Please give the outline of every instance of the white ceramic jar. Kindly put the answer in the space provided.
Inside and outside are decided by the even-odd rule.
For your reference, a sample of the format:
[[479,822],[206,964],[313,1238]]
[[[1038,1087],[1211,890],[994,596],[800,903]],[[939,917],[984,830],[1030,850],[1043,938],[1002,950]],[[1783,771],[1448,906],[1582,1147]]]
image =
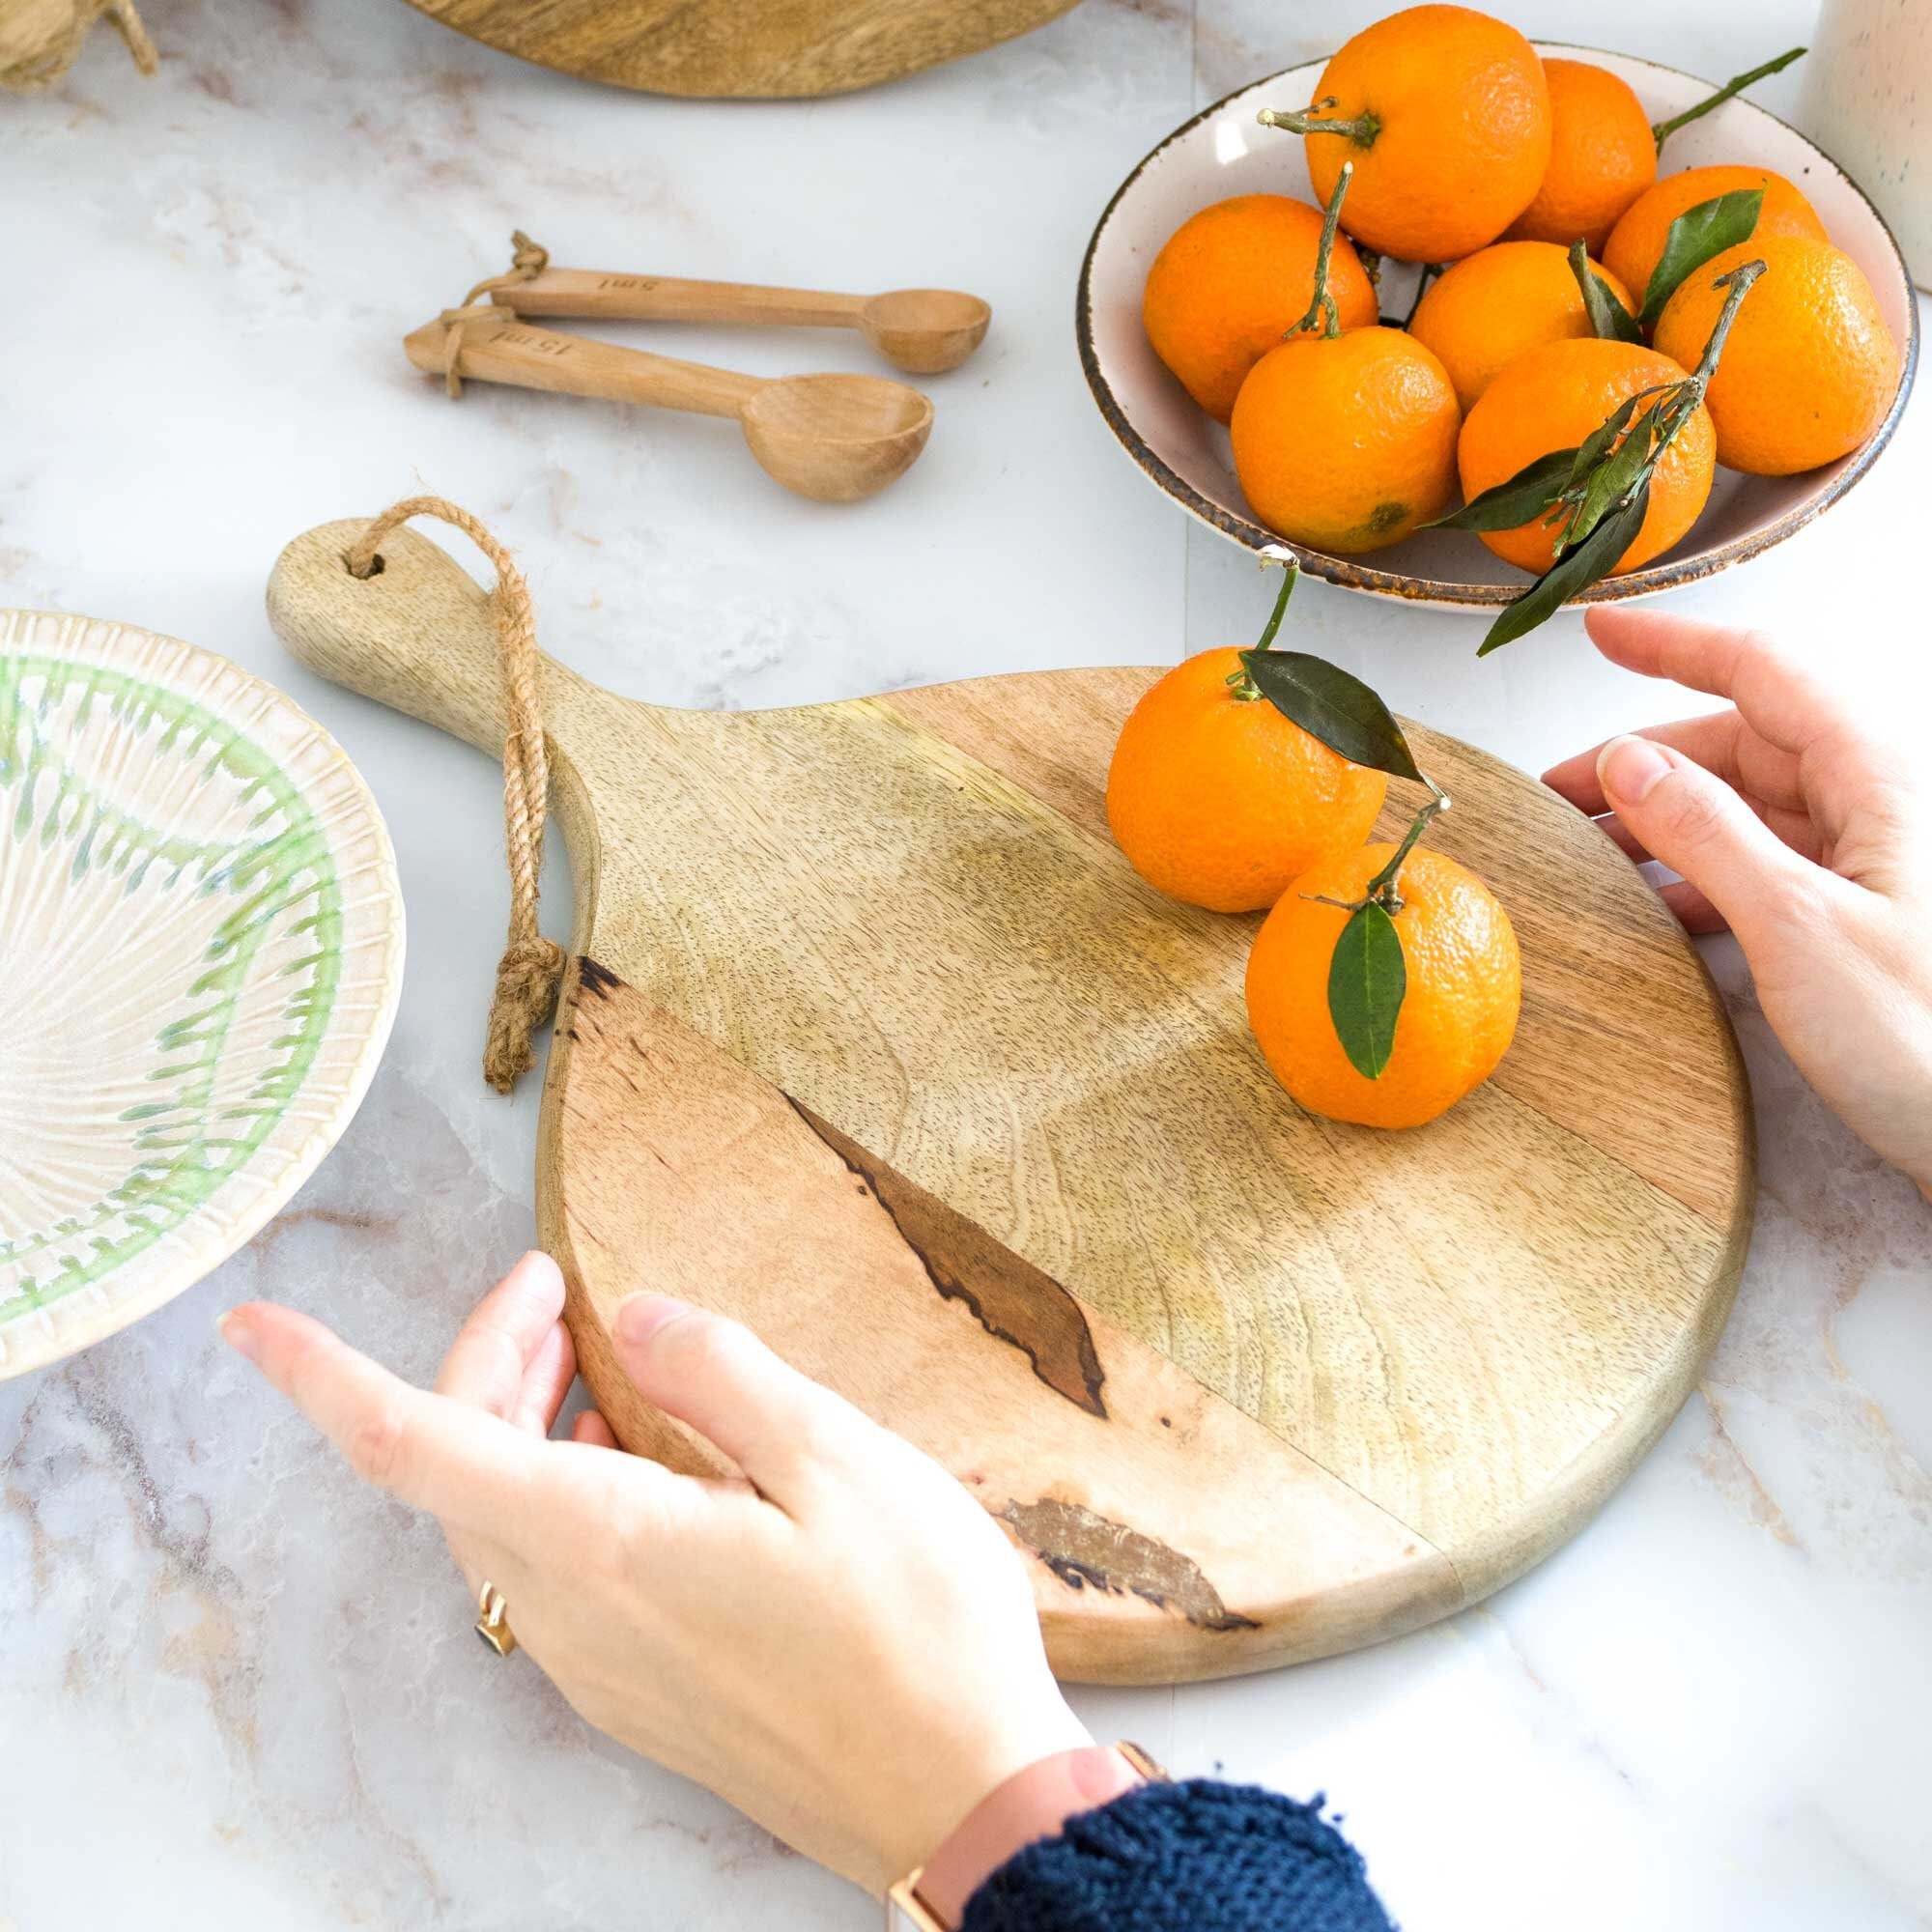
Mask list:
[[1864,188],[1894,232],[1918,287],[1932,290],[1932,0],[1824,0],[1819,25],[1804,65],[1805,78],[1799,113],[1800,126]]

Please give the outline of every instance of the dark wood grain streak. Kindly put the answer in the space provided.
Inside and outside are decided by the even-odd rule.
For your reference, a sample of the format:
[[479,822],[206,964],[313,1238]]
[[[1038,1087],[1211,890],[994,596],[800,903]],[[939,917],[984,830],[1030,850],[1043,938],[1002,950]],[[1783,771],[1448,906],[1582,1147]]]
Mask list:
[[[942,1298],[961,1301],[988,1335],[1022,1351],[1040,1382],[1094,1416],[1105,1420],[1104,1374],[1082,1305],[1063,1286],[929,1192],[921,1188],[788,1094],[784,1097],[796,1114],[875,1199]],[[587,954],[579,959],[579,980],[582,993],[607,1001],[626,982]]]
[[1075,1503],[1046,1498],[1028,1503],[1010,1502],[1001,1514],[1019,1539],[1063,1583],[1075,1590],[1091,1587],[1112,1593],[1129,1592],[1161,1608],[1174,1611],[1201,1629],[1219,1633],[1258,1629],[1256,1620],[1228,1610],[1221,1597],[1196,1562],[1167,1545]]
[[612,991],[623,983],[619,977],[586,954],[579,960],[580,982],[583,991],[607,999]]
[[1105,1420],[1104,1375],[1083,1308],[1068,1291],[961,1214],[887,1165],[791,1096],[786,1096],[800,1117],[871,1192],[915,1255],[942,1298],[961,1300],[987,1334],[1023,1351],[1040,1381],[1094,1415]]

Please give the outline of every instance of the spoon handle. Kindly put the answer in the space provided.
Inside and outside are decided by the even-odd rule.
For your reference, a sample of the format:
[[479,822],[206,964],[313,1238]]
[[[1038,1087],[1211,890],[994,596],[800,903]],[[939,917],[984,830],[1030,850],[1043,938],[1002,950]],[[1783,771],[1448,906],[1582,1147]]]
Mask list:
[[526,315],[594,318],[838,327],[855,326],[866,298],[777,287],[564,269],[546,269],[530,279],[492,291],[492,299]]
[[[526,327],[506,311],[500,321],[487,316],[463,323],[456,352],[456,374],[460,378],[733,418],[765,383],[757,378],[561,332]],[[440,376],[448,370],[450,327],[439,319],[406,336],[405,350],[416,367]]]

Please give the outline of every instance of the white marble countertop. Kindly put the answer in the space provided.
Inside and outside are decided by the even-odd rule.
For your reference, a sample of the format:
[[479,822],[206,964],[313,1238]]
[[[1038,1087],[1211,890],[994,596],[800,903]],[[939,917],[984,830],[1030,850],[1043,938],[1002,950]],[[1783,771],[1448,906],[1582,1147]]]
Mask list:
[[[1117,451],[1088,400],[1071,345],[1072,282],[1092,221],[1118,179],[1168,128],[1252,74],[1323,53],[1375,11],[1362,0],[1093,0],[1029,40],[882,92],[810,105],[682,104],[577,84],[479,49],[393,0],[147,0],[163,70],[143,84],[105,30],[51,97],[0,102],[0,601],[127,618],[224,651],[282,683],[334,730],[367,774],[395,832],[412,951],[395,1039],[361,1118],[295,1206],[210,1283],[79,1360],[0,1388],[0,1930],[609,1926],[870,1925],[874,1909],[705,1797],[589,1734],[534,1674],[489,1663],[433,1528],[359,1490],[213,1337],[213,1313],[253,1293],[312,1307],[407,1373],[428,1376],[462,1309],[529,1239],[535,1085],[506,1104],[481,1087],[475,1058],[504,907],[496,773],[474,753],[317,682],[279,655],[260,597],[276,548],[304,527],[430,487],[472,506],[527,560],[548,647],[611,685],[681,704],[773,704],[1005,668],[1146,661],[1254,634],[1254,566],[1152,493]],[[1764,1202],[1738,1309],[1702,1392],[1592,1529],[1489,1606],[1366,1655],[1211,1688],[1077,1695],[1096,1728],[1134,1735],[1183,1772],[1223,1767],[1343,1807],[1398,1918],[1421,1928],[1903,1932],[1932,1923],[1932,1209],[1814,1104],[1765,1032],[1735,954],[1713,949],[1751,1065],[1762,1132]],[[981,356],[942,380],[933,447],[904,483],[866,508],[824,511],[780,494],[721,424],[476,387],[456,405],[405,365],[396,338],[500,266],[519,223],[571,263],[867,289],[932,281],[984,292],[997,318]],[[1601,665],[1571,615],[1475,670],[1479,622],[1309,586],[1296,599],[1296,642],[1362,669],[1403,709],[1535,768],[1617,727],[1693,707]],[[1932,404],[1920,396],[1878,469],[1844,506],[1757,563],[1677,597],[1676,608],[1781,626],[1925,701],[1922,509],[1932,489]],[[1511,10],[1533,34],[1617,44],[1719,77],[1805,37],[1809,0],[1623,0],[1612,26],[1578,0]],[[806,352],[777,335],[692,330],[679,348],[776,373]],[[856,338],[812,340],[823,366],[866,367]],[[551,924],[568,902],[554,853]]]

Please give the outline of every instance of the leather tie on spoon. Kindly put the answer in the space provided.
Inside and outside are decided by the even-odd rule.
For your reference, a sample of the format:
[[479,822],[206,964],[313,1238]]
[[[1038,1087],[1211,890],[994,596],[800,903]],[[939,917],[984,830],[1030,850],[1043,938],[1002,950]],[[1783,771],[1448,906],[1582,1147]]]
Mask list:
[[832,502],[865,499],[897,479],[919,456],[929,436],[933,413],[930,399],[903,384],[875,375],[819,374],[764,379],[525,325],[509,310],[478,303],[446,313],[405,337],[405,349],[415,366],[433,374],[734,418],[758,464],[780,484],[810,499]]
[[491,286],[491,300],[532,316],[846,327],[857,329],[879,355],[908,373],[934,374],[957,367],[977,349],[986,333],[991,312],[985,300],[962,292],[934,289],[903,289],[867,297],[774,287],[545,267],[516,282]]

